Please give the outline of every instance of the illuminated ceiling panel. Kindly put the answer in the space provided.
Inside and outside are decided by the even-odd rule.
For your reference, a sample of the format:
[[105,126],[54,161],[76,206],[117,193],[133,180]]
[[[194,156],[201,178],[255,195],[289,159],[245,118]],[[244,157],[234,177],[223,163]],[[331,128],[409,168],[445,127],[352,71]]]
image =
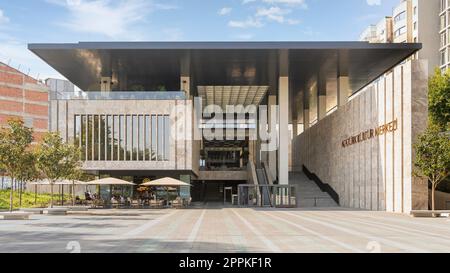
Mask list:
[[211,105],[219,105],[225,110],[228,105],[234,106],[241,105],[245,107],[251,105],[259,106],[261,102],[268,92],[269,86],[198,86],[198,95],[203,98],[204,106]]

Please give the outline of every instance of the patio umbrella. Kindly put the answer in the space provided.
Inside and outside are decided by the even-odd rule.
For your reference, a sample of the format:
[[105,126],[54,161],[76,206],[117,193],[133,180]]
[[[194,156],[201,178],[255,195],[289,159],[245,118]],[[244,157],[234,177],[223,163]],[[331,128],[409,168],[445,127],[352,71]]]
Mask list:
[[182,181],[175,179],[167,177],[165,178],[164,178],[148,182],[141,184],[141,186],[150,186],[159,187],[157,186],[166,187],[177,187],[186,186],[191,187],[191,185]]
[[92,181],[86,183],[86,185],[108,186],[110,186],[110,194],[109,198],[111,201],[112,191],[112,186],[133,186],[136,184],[127,181],[115,178],[109,177],[110,178],[105,178]]
[[167,177],[165,178],[164,178],[148,182],[141,184],[141,186],[160,187],[166,187],[167,202],[169,203],[169,191],[168,189],[172,187],[178,188],[184,186],[191,187],[191,185],[182,181],[175,179]]
[[111,185],[109,186],[118,185],[125,185],[134,186],[135,184],[124,180],[113,178],[110,177],[110,178],[99,179],[85,183],[87,185]]
[[[72,185],[72,192],[74,195],[74,186],[77,185],[85,185],[86,183],[81,181],[75,180],[58,180],[60,181],[56,181],[54,185],[57,185],[62,186],[61,197],[62,202],[63,202],[64,186],[65,185]],[[37,201],[37,186],[44,185],[51,185],[50,181],[48,180],[41,180],[43,181],[32,182],[28,184],[36,186],[35,187],[35,205]]]

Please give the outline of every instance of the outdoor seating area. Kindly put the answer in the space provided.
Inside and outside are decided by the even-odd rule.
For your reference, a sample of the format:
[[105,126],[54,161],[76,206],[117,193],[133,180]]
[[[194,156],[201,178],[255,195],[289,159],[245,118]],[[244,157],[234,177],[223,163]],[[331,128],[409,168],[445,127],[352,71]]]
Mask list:
[[[63,186],[65,185],[72,186],[71,193],[73,197],[69,200],[62,195],[60,199],[55,198],[54,204],[55,209],[39,209],[40,213],[49,214],[64,214],[69,211],[74,212],[86,211],[89,209],[137,209],[188,208],[191,202],[191,198],[182,198],[180,195],[180,187],[190,187],[190,184],[171,178],[164,178],[137,185],[131,182],[115,178],[104,178],[89,182],[73,181],[59,181],[53,185]],[[74,185],[82,185],[87,187],[83,197],[74,194]],[[43,185],[49,186],[51,184],[47,181],[33,183],[36,192],[38,186]],[[96,192],[94,193],[89,190],[87,186],[96,186]],[[24,209],[21,211],[36,213],[34,209]],[[134,187],[138,187],[136,192]]]

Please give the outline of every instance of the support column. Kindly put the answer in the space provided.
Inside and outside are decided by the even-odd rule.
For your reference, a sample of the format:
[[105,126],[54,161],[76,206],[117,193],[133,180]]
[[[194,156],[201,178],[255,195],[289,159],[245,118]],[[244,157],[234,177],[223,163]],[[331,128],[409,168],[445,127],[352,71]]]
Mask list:
[[321,76],[317,78],[319,79],[317,83],[318,89],[317,95],[318,93],[318,101],[317,99],[318,105],[317,104],[318,113],[318,121],[319,121],[326,117],[327,109],[326,110],[327,99],[326,80],[326,78]]
[[181,76],[180,79],[180,90],[186,92],[186,96],[189,97],[191,95],[190,88],[190,77],[188,76]]
[[348,102],[350,93],[349,75],[348,60],[349,59],[347,50],[342,52],[339,52],[338,58],[337,77],[337,102],[338,108],[342,107]]
[[289,134],[289,130],[288,126],[289,122],[289,77],[280,77],[279,82],[279,140],[278,159],[279,181],[280,185],[289,185],[289,170],[288,166],[289,158],[289,152],[288,148],[290,139]]
[[349,98],[349,77],[347,76],[339,76],[338,79],[337,90],[337,94],[338,108],[342,107],[343,106],[348,102]]
[[298,121],[299,120],[295,119],[292,121],[293,131],[293,137],[294,139],[297,135],[298,137]]
[[[276,125],[274,127],[273,124],[277,124],[277,121],[273,122],[272,119],[272,111],[276,111],[276,109],[271,108],[277,106],[277,97],[275,96],[269,96],[268,101],[268,116],[269,132],[273,132],[277,130]],[[269,151],[268,154],[268,165],[273,178],[277,178],[277,152],[275,151]]]
[[303,101],[303,116],[304,130],[307,130],[310,126],[310,115],[309,96],[309,92],[306,88],[303,93],[304,98]]
[[187,54],[186,55],[182,57],[180,66],[180,90],[186,92],[186,96],[188,99],[192,95],[191,90],[191,83],[190,62],[190,56],[191,55]]

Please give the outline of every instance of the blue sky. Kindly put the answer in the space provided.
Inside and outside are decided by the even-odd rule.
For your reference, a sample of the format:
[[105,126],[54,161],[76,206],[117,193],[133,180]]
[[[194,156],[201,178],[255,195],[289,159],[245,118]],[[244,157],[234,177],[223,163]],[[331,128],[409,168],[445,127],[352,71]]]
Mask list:
[[392,9],[401,0],[14,0],[0,0],[0,60],[22,70],[34,77],[44,78],[61,76],[27,50],[26,43],[68,43],[82,41],[298,41],[328,41],[357,40],[361,32],[369,25],[377,22],[384,16],[392,14]]

